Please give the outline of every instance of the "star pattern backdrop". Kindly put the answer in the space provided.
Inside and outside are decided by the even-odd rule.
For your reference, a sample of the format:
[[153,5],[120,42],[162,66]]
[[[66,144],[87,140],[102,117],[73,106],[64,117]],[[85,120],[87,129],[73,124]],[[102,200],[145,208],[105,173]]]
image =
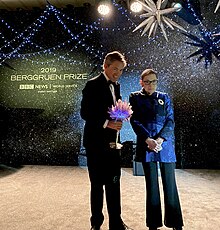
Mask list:
[[[182,10],[168,15],[168,17],[183,27],[187,32],[183,32],[177,28],[173,30],[166,28],[167,43],[161,31],[157,30],[154,37],[148,38],[148,34],[142,34],[142,29],[132,32],[143,21],[138,14],[132,13],[125,8],[113,1],[113,11],[110,17],[101,18],[93,7],[87,8],[70,8],[58,9],[49,4],[44,11],[40,10],[17,12],[1,11],[0,22],[0,89],[1,121],[2,139],[1,161],[6,163],[21,164],[56,164],[77,165],[77,154],[81,152],[83,148],[81,141],[83,122],[79,115],[81,91],[87,80],[101,71],[103,58],[106,53],[113,50],[118,50],[125,54],[128,61],[128,66],[120,79],[123,98],[128,100],[130,92],[140,89],[139,80],[140,73],[147,67],[153,67],[159,74],[159,82],[158,89],[169,93],[173,100],[175,110],[177,166],[183,168],[220,168],[219,147],[220,138],[219,134],[220,124],[220,82],[219,69],[220,65],[219,54],[220,39],[218,35],[220,28],[219,22],[220,14],[218,9],[214,14],[218,1],[206,1],[188,0],[179,2],[183,5]],[[134,143],[136,138],[129,123],[125,122],[121,134],[121,141]],[[122,156],[125,161],[130,162],[132,156],[125,157],[122,150]],[[172,2],[168,1],[169,8]]]

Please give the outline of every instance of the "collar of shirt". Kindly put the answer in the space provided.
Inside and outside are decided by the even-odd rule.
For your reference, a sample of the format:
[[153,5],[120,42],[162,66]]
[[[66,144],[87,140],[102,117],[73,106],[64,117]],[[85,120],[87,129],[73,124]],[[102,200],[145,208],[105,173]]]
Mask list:
[[116,85],[117,83],[116,82],[112,82],[108,77],[104,71],[103,74],[105,77],[108,83],[109,81],[110,83],[111,84]]
[[109,88],[110,88],[114,103],[114,106],[116,102],[116,98],[114,86],[116,83],[111,81],[103,71],[103,73],[107,81],[107,83],[111,83],[109,84]]

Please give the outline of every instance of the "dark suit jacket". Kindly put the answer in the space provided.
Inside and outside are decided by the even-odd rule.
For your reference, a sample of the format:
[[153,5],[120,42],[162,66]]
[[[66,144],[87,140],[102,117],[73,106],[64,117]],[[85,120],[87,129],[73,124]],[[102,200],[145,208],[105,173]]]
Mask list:
[[[113,98],[109,86],[103,73],[101,74],[93,78],[86,83],[85,87],[82,92],[81,111],[80,109],[81,116],[85,121],[83,140],[84,147],[105,147],[109,146],[109,142],[115,142],[116,138],[116,131],[108,128],[102,128],[106,120],[107,119],[111,120],[108,112],[109,108],[113,106]],[[117,83],[115,87],[116,100],[121,99],[120,92],[120,85]]]

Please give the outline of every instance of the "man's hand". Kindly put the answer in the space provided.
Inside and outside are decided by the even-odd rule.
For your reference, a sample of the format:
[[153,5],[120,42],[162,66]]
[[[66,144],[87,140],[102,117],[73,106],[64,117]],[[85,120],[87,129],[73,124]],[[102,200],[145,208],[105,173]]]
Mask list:
[[116,121],[110,120],[112,121],[108,121],[107,127],[115,130],[120,131],[122,127],[123,122],[121,121]]

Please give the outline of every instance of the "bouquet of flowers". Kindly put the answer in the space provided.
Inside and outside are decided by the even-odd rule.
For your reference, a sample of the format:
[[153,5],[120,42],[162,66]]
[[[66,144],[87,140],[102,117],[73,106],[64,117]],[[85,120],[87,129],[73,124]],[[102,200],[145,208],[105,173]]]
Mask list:
[[[133,112],[131,108],[133,107],[127,102],[120,99],[116,102],[116,105],[111,107],[108,112],[109,113],[111,118],[116,121],[128,121],[130,118]],[[122,145],[118,143],[119,130],[118,132],[117,130],[116,142],[114,143],[114,147],[117,149],[121,149]]]

